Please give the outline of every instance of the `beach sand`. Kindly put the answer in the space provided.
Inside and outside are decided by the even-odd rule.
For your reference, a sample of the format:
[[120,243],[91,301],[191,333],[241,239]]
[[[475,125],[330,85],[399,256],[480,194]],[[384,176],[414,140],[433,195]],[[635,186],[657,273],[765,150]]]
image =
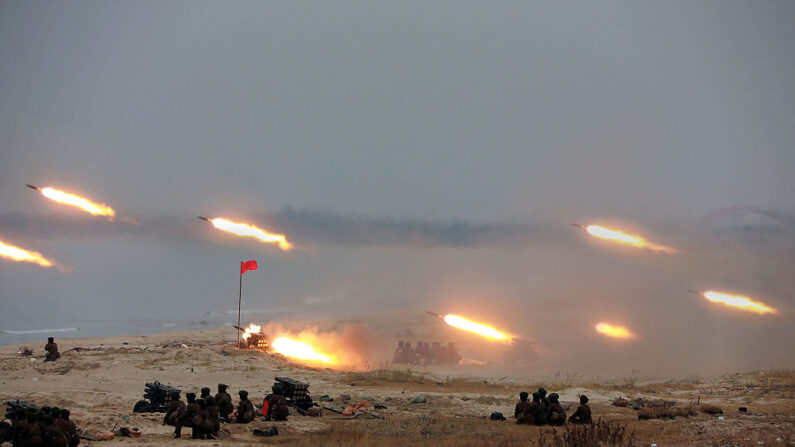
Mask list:
[[[494,376],[457,376],[432,370],[383,369],[361,372],[347,372],[305,367],[266,352],[234,350],[235,328],[96,338],[56,340],[63,355],[58,362],[43,363],[43,345],[21,344],[0,346],[0,400],[21,399],[43,406],[54,406],[70,409],[79,428],[86,436],[118,426],[139,427],[143,432],[141,439],[122,438],[100,442],[82,441],[86,445],[184,445],[242,446],[253,445],[370,445],[382,447],[396,445],[528,445],[544,434],[550,437],[553,427],[516,426],[511,419],[518,392],[542,386],[561,395],[561,401],[574,405],[581,393],[589,396],[594,417],[624,424],[636,435],[637,445],[761,445],[793,445],[795,438],[795,372],[762,372],[685,380],[632,380],[590,383],[541,378],[523,381]],[[346,393],[355,402],[368,401],[368,410],[377,411],[384,419],[371,419],[368,414],[352,419],[327,410],[322,417],[290,416],[287,422],[266,422],[259,419],[249,425],[223,424],[218,440],[190,440],[190,428],[184,430],[182,440],[171,439],[172,427],[162,425],[163,414],[133,414],[133,405],[142,398],[145,383],[156,381],[182,389],[183,393],[210,387],[215,394],[217,383],[227,383],[236,404],[238,390],[247,389],[255,406],[261,403],[277,376],[286,376],[309,383],[313,398],[328,394],[335,401],[319,403],[326,405],[345,405],[339,398]],[[685,419],[638,421],[636,410],[609,405],[617,397],[673,400],[680,407],[699,402],[715,404],[725,411],[721,417],[700,413]],[[263,429],[275,425],[281,434],[270,439],[252,436],[252,429]],[[35,361],[17,354],[22,345],[33,348]],[[503,412],[509,421],[489,421],[488,415],[496,411]],[[418,394],[427,397],[427,403],[409,403]],[[748,406],[749,414],[737,413],[738,406]],[[374,410],[376,403],[387,408]]]

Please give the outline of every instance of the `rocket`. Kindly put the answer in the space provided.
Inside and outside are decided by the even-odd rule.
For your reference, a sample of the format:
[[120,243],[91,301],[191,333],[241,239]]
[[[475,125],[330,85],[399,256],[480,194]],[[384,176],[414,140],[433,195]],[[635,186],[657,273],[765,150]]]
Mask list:
[[689,293],[697,294],[701,295],[702,293],[702,292],[695,290],[691,289],[687,289]]
[[27,184],[26,185],[26,186],[36,191],[41,192],[41,188],[33,185]]
[[210,219],[206,217],[201,216],[197,216],[197,218],[207,222],[210,222]]
[[572,223],[571,226],[582,229],[586,229],[586,226],[581,224]]
[[432,316],[436,317],[440,319],[441,319],[445,318],[440,314],[428,311],[426,311],[426,313]]

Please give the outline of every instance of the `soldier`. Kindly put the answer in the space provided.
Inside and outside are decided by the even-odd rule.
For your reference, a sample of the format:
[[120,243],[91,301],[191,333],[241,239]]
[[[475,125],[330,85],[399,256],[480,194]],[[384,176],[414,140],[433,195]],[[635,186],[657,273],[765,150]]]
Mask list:
[[56,423],[64,434],[67,440],[69,447],[75,447],[80,444],[80,439],[74,422],[70,420],[70,411],[66,409],[62,409],[60,412],[60,418],[56,422]]
[[549,397],[548,414],[548,423],[551,425],[564,425],[566,422],[566,415],[565,411],[560,404],[558,400],[560,396],[556,393],[552,393]]
[[43,433],[44,445],[48,447],[67,447],[68,443],[66,438],[62,431],[55,425],[53,417],[50,415],[45,414],[43,417]]
[[201,430],[200,426],[202,421],[199,412],[199,407],[197,402],[195,393],[186,393],[186,399],[187,401],[186,410],[182,417],[177,419],[174,438],[181,438],[181,431],[183,426],[187,426],[192,428],[192,439],[199,439],[200,437]]
[[568,421],[577,424],[588,424],[592,423],[591,411],[589,406],[587,404],[589,400],[586,395],[580,395],[580,404],[574,414],[569,417]]
[[15,416],[15,419],[12,428],[12,447],[20,447],[21,443],[22,435],[30,428],[30,424],[28,421],[28,413],[24,408],[19,410]]
[[549,401],[546,396],[547,394],[547,390],[546,390],[542,387],[538,388],[538,392],[540,396],[540,400],[542,405],[545,412],[548,410],[549,402]]
[[248,398],[248,392],[244,390],[240,390],[239,393],[240,401],[235,415],[236,417],[236,422],[241,423],[248,423],[254,420],[254,414],[255,414],[253,405]]
[[210,396],[211,391],[210,388],[206,387],[201,388],[201,392],[200,399],[203,399],[209,396]]
[[515,412],[516,424],[522,424],[533,425],[533,417],[532,408],[530,402],[528,402],[528,393],[524,391],[520,393],[520,401],[516,404],[515,408]]
[[533,400],[531,403],[531,410],[533,413],[534,425],[541,426],[546,424],[546,410],[541,400],[541,394],[535,391],[532,396],[533,396]]
[[47,353],[45,356],[45,362],[50,361],[54,361],[61,357],[57,345],[54,341],[54,337],[49,337],[47,343],[44,348]]
[[0,444],[5,442],[11,440],[13,430],[12,425],[5,421],[0,421]]
[[219,416],[218,407],[215,400],[213,396],[208,396],[203,399],[206,403],[210,422],[212,426],[210,432],[213,436],[217,436],[220,429],[220,421]]
[[234,408],[231,396],[225,391],[228,389],[228,385],[222,384],[218,384],[218,392],[215,397],[216,403],[218,407],[218,411],[220,419],[228,419],[230,414],[234,411]]
[[168,404],[167,411],[164,417],[163,425],[175,426],[175,430],[174,434],[176,439],[178,432],[177,426],[179,420],[184,417],[186,410],[186,404],[180,400],[178,391],[171,392],[171,397]]
[[199,425],[200,431],[200,439],[215,439],[212,434],[213,428],[213,422],[210,416],[208,405],[206,398],[201,398],[196,400],[199,406],[199,414],[201,417],[201,421]]
[[268,398],[268,408],[266,416],[266,420],[286,421],[289,413],[287,402],[283,395],[276,391]]

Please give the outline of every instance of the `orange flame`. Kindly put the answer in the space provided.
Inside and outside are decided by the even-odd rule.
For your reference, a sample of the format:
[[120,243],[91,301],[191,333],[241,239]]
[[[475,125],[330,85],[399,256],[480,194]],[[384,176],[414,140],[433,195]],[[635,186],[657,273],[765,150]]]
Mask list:
[[627,234],[620,231],[607,228],[597,225],[588,225],[584,228],[588,233],[596,237],[621,243],[639,248],[643,248],[658,252],[668,253],[670,254],[680,252],[677,249],[653,243],[640,236]]
[[750,312],[756,313],[761,315],[770,313],[771,314],[777,314],[778,310],[767,305],[761,302],[756,301],[748,297],[740,295],[733,295],[715,291],[709,290],[704,292],[699,292],[709,301],[723,304],[727,306]]
[[613,338],[624,339],[634,338],[635,336],[630,330],[624,327],[608,324],[609,323],[599,322],[595,327],[596,331],[602,334]]
[[233,222],[223,218],[208,219],[215,228],[245,237],[253,237],[265,243],[277,243],[283,251],[290,251],[293,245],[287,241],[285,235],[281,234],[275,234],[269,233],[255,226],[243,223]]
[[243,340],[248,340],[248,338],[250,338],[252,334],[256,334],[261,333],[261,326],[251,323],[249,327],[245,329],[241,336]]
[[493,340],[504,341],[510,341],[511,337],[487,325],[471,321],[459,316],[451,314],[444,315],[444,321],[449,325],[466,331],[475,333],[485,338]]
[[332,365],[338,362],[332,356],[316,351],[314,347],[310,344],[294,340],[286,336],[282,336],[275,339],[271,344],[274,351],[288,357],[306,361]]
[[30,251],[14,246],[6,244],[0,241],[0,256],[19,262],[27,262],[34,263],[42,267],[51,267],[55,265],[55,262],[47,259],[40,253],[35,251]]
[[48,187],[40,189],[41,194],[48,199],[61,203],[77,207],[93,215],[100,215],[105,216],[111,219],[115,216],[115,211],[107,205],[95,203],[87,199],[81,197]]

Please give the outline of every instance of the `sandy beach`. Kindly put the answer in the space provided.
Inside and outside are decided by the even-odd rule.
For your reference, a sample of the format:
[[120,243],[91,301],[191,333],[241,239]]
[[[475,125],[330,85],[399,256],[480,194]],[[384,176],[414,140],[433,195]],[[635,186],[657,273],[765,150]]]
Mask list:
[[[359,372],[336,371],[300,366],[278,355],[234,349],[235,329],[218,329],[115,337],[59,340],[62,357],[58,362],[44,363],[42,346],[32,346],[35,355],[31,359],[17,354],[22,344],[0,346],[1,400],[21,399],[43,406],[55,406],[71,409],[74,421],[86,436],[115,427],[139,427],[144,433],[139,439],[123,438],[100,442],[82,441],[88,445],[208,445],[229,446],[264,445],[526,445],[552,433],[553,427],[516,426],[511,417],[518,392],[543,387],[561,395],[561,401],[573,406],[581,393],[589,396],[595,419],[625,424],[636,436],[636,445],[792,445],[795,431],[795,375],[791,372],[763,372],[687,380],[657,381],[632,380],[589,383],[547,378],[524,379],[442,373],[431,370],[383,369]],[[326,410],[321,418],[293,415],[285,422],[265,422],[259,418],[249,425],[223,424],[218,440],[171,439],[172,427],[162,425],[162,414],[133,414],[133,405],[142,398],[145,382],[159,381],[187,392],[206,386],[214,389],[221,382],[229,384],[236,403],[238,390],[246,388],[255,404],[259,404],[277,376],[286,376],[309,383],[313,398],[327,395],[335,400],[320,405],[346,405],[341,396],[351,395],[351,402],[367,401],[367,411],[375,411],[383,420],[367,414],[352,418]],[[725,413],[714,416],[700,412],[687,418],[639,421],[635,410],[610,405],[616,397],[672,400],[678,408],[697,403],[718,405]],[[280,434],[271,438],[257,438],[251,431],[276,425]],[[508,421],[489,421],[491,412],[503,412]],[[419,395],[427,397],[425,403],[409,402]],[[739,406],[748,406],[748,413],[738,413]]]

